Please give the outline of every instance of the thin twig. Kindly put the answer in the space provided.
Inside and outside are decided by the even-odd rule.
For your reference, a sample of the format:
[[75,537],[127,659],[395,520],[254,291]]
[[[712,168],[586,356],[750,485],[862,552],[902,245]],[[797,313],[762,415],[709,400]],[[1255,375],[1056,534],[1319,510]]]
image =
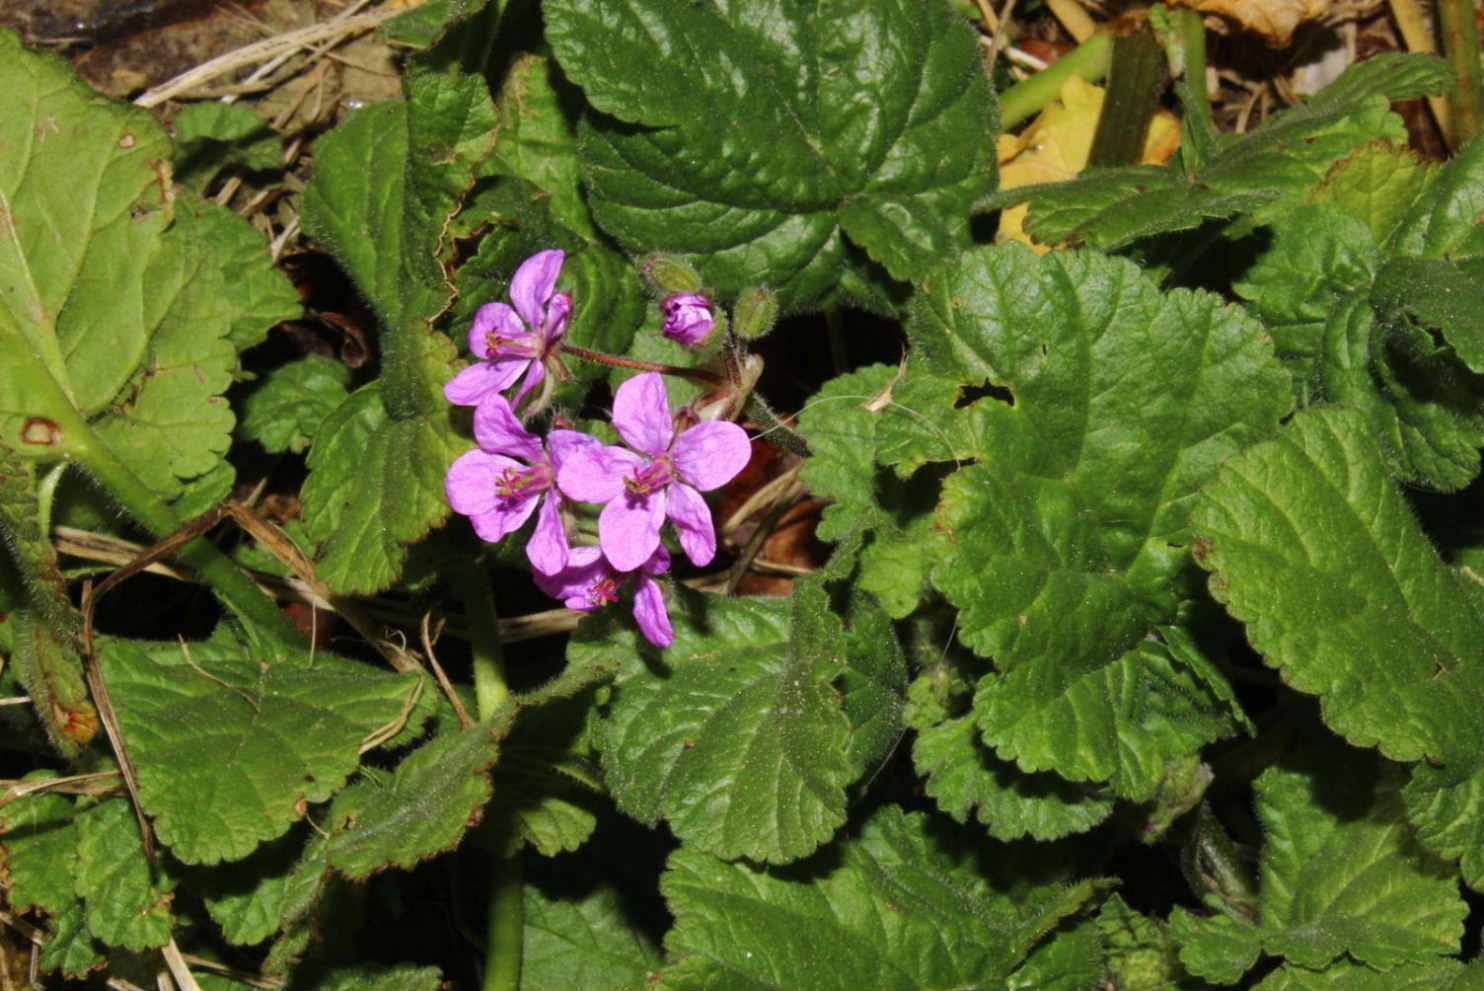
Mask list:
[[201,991],[201,987],[191,972],[172,936],[161,949],[162,955],[179,991]]
[[467,728],[475,725],[475,721],[469,714],[462,701],[438,660],[434,648],[434,644],[444,625],[441,619],[436,633],[430,632],[431,611],[424,614],[421,624],[421,637],[425,655],[441,688],[443,689],[463,727]]

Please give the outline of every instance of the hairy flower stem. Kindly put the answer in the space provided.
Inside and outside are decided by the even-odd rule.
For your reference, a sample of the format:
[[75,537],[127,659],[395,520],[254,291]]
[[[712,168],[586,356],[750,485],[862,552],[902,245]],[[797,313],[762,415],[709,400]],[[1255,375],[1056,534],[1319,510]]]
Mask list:
[[[513,853],[495,853],[490,866],[485,968],[483,991],[517,991],[520,985],[521,953],[523,942],[523,888],[520,845],[510,842],[508,817],[501,817],[503,835],[496,838],[496,848],[513,848]],[[480,722],[487,722],[508,703],[510,693],[505,673],[493,589],[485,573],[468,567],[447,567],[445,577],[465,611],[472,656],[477,711]]]
[[653,372],[686,378],[703,384],[715,386],[725,384],[724,380],[714,373],[699,369],[659,364],[607,354],[568,344],[562,346],[563,352],[585,360],[645,372]]
[[523,885],[521,855],[518,850],[510,855],[495,855],[492,872],[483,991],[519,991],[523,943]]
[[1001,127],[1008,130],[1041,110],[1059,97],[1061,87],[1070,78],[1075,76],[1091,82],[1101,79],[1108,71],[1112,41],[1111,34],[1101,30],[1054,64],[1017,84],[1000,95]]
[[1484,127],[1484,85],[1481,81],[1481,62],[1474,6],[1471,0],[1439,0],[1437,9],[1445,54],[1455,73],[1454,84],[1448,95],[1453,127],[1454,150],[1463,147],[1479,135]]

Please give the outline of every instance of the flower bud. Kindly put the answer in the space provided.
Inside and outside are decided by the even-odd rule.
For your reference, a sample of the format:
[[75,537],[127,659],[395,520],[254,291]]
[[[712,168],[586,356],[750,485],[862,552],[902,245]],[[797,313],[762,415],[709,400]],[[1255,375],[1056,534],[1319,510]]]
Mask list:
[[653,295],[659,299],[676,294],[699,292],[702,284],[700,276],[690,264],[674,256],[659,254],[652,254],[642,259],[639,264],[640,275]]
[[744,339],[749,340],[761,338],[772,330],[778,317],[778,305],[776,295],[767,287],[757,287],[743,292],[736,303],[733,314],[735,332]]
[[711,334],[716,325],[711,297],[697,293],[679,293],[668,296],[660,306],[665,320],[661,331],[665,336],[688,347],[697,347]]

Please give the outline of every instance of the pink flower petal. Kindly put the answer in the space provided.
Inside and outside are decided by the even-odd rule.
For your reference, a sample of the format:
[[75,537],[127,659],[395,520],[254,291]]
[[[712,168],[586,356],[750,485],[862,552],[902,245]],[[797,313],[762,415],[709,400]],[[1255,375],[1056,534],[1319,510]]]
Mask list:
[[601,446],[601,442],[594,436],[578,431],[562,429],[553,429],[547,435],[546,441],[551,463],[558,472],[567,459],[580,450]]
[[492,333],[497,337],[508,340],[527,333],[527,329],[521,322],[514,310],[504,302],[493,302],[481,306],[477,313],[468,333],[469,350],[481,358],[489,358],[488,339]]
[[463,406],[476,406],[487,397],[498,394],[516,380],[529,362],[522,360],[514,360],[495,363],[480,361],[463,369],[444,386],[444,393],[449,402]]
[[510,285],[510,297],[516,310],[533,331],[541,328],[544,321],[546,303],[551,296],[564,261],[564,252],[557,248],[536,253],[522,263],[513,275]]
[[534,387],[540,383],[545,376],[544,364],[539,360],[532,360],[528,362],[528,367],[523,381],[515,396],[515,402],[519,404]]
[[569,549],[566,534],[562,524],[559,506],[560,501],[555,493],[547,493],[537,517],[537,523],[526,548],[527,557],[536,572],[550,575],[558,573],[568,565]]
[[642,571],[637,580],[633,614],[642,633],[654,645],[661,648],[669,647],[674,642],[674,632],[668,614],[661,585]]
[[491,452],[511,455],[534,463],[541,459],[543,450],[540,438],[523,427],[512,410],[509,401],[502,395],[494,394],[480,404],[474,416],[474,435],[481,448]]
[[557,486],[569,498],[582,502],[606,503],[622,497],[625,492],[623,481],[627,475],[649,463],[645,458],[623,448],[602,445],[585,447],[569,454],[558,469]]
[[745,431],[735,423],[723,421],[710,421],[695,425],[685,431],[676,439],[674,447],[674,462],[683,479],[700,491],[711,491],[731,481],[747,464],[751,456],[751,446]]
[[569,325],[574,303],[569,293],[558,292],[551,297],[546,310],[546,323],[544,328],[545,346],[548,350],[564,336]]
[[667,452],[674,436],[673,420],[662,375],[652,372],[644,372],[626,381],[616,390],[611,422],[624,441],[636,450],[658,457]]
[[692,562],[698,566],[709,564],[716,554],[716,537],[711,512],[703,497],[694,489],[687,485],[677,482],[669,487],[668,515],[676,527],[681,547]]
[[449,468],[445,481],[445,488],[450,504],[455,511],[470,516],[486,513],[493,509],[497,500],[495,480],[502,471],[510,468],[519,469],[525,467],[506,457],[480,450],[472,450],[459,457]]
[[599,604],[591,600],[589,593],[595,581],[611,574],[611,569],[597,546],[581,546],[569,549],[567,566],[555,574],[547,575],[537,571],[533,576],[535,584],[549,596],[563,601],[568,608],[587,610],[595,609]]
[[608,502],[600,514],[598,524],[599,542],[605,556],[616,571],[632,571],[643,565],[659,545],[659,530],[664,518],[667,501],[664,491],[660,491],[643,498],[632,499],[625,494]]

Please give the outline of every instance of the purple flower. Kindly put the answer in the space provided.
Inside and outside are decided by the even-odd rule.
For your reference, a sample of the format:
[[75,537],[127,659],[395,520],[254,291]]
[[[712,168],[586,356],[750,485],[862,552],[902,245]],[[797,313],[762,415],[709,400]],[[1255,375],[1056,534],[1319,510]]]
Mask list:
[[700,493],[725,485],[749,462],[751,450],[745,431],[734,423],[722,421],[696,423],[677,435],[663,381],[659,373],[642,373],[620,385],[614,397],[612,424],[629,447],[585,447],[567,457],[557,470],[561,490],[576,500],[607,503],[599,516],[599,542],[605,556],[615,569],[628,572],[641,567],[660,546],[659,529],[666,516],[676,525],[682,549],[696,565],[706,565],[715,556],[716,540],[710,510]]
[[616,601],[623,582],[631,576],[636,583],[633,613],[642,633],[655,647],[668,647],[675,639],[665,603],[663,590],[653,577],[667,571],[670,565],[669,553],[661,546],[637,569],[627,574],[617,573],[598,547],[583,546],[570,549],[567,567],[554,575],[534,574],[535,582],[546,594],[563,601],[568,608],[590,611]]
[[518,403],[545,378],[547,366],[556,364],[559,345],[570,321],[573,303],[569,294],[553,291],[565,257],[562,250],[545,250],[530,257],[519,266],[511,280],[509,291],[514,308],[502,302],[489,303],[479,308],[468,335],[469,349],[483,360],[464,369],[445,385],[445,396],[456,405],[477,406],[524,378],[513,400]]
[[541,439],[522,427],[506,398],[497,393],[487,397],[475,412],[474,429],[479,448],[460,456],[448,470],[445,490],[452,508],[469,517],[480,538],[495,543],[524,524],[539,507],[536,526],[525,551],[536,573],[555,574],[568,563],[569,548],[560,513],[560,494],[554,490],[556,476],[563,462],[578,450],[600,446],[596,438],[573,430],[551,430],[544,448]]
[[712,331],[715,325],[711,299],[707,295],[696,293],[676,293],[667,297],[660,306],[665,319],[661,330],[665,336],[688,347],[695,347],[701,344]]

